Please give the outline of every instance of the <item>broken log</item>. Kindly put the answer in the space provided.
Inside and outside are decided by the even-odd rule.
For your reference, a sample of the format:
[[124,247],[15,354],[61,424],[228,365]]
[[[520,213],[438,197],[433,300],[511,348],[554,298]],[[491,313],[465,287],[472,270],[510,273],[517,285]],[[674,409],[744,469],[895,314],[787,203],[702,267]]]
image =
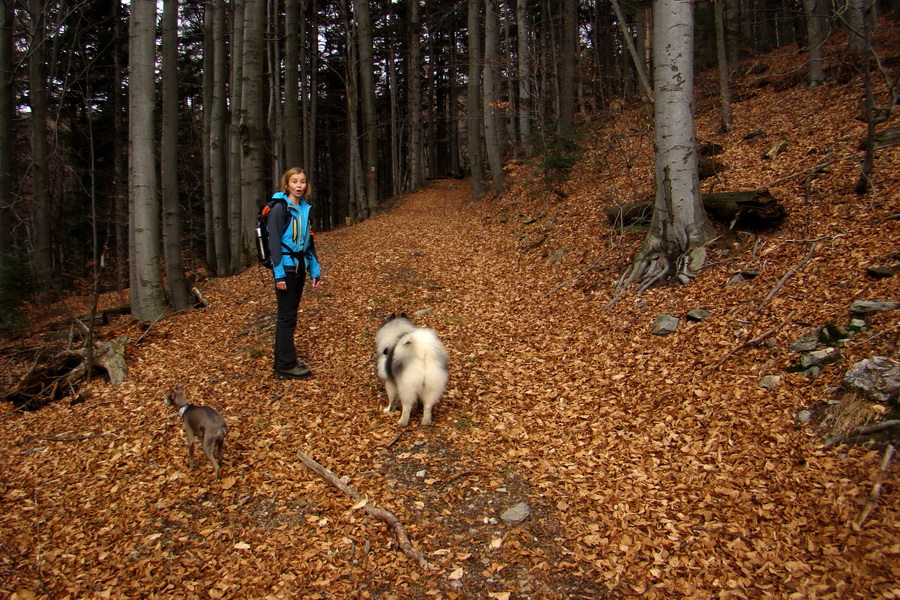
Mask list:
[[[710,193],[700,195],[704,208],[712,218],[733,228],[756,230],[770,229],[779,226],[786,218],[786,211],[778,199],[766,190]],[[649,221],[653,210],[653,202],[643,202],[627,203],[605,209],[606,216],[614,226],[622,227]]]
[[[46,349],[39,349],[38,354],[29,370],[21,376],[12,388],[3,392],[0,398],[26,410],[36,410],[52,402],[74,393],[75,385],[83,379],[86,367],[85,348],[73,351],[63,350],[51,356],[45,356]],[[94,346],[94,367],[106,371],[112,384],[116,386],[127,379],[127,367],[125,361],[125,344],[128,340],[127,336],[121,336],[107,342],[97,341]]]

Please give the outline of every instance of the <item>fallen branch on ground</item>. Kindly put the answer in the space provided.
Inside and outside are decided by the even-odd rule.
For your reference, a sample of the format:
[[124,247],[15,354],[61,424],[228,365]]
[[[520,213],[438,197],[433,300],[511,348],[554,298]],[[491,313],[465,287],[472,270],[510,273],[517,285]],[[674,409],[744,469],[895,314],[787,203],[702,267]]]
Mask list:
[[874,509],[878,501],[885,475],[893,457],[895,450],[894,445],[888,445],[877,475],[876,480],[871,493],[857,522],[858,525],[862,525]]
[[818,241],[813,241],[808,252],[804,259],[785,274],[778,283],[766,297],[757,309],[756,313],[760,313],[769,300],[778,292],[786,281],[809,261],[812,257]]
[[759,344],[786,325],[793,317],[794,313],[793,310],[780,324],[747,341],[741,343],[735,346],[710,368],[702,377],[705,378],[717,370],[736,352],[748,346],[753,346]]
[[825,442],[824,447],[828,448],[849,438],[858,436],[867,435],[873,433],[899,425],[900,425],[900,420],[888,420],[859,428],[848,433],[832,437]]
[[365,498],[342,481],[332,472],[301,451],[298,451],[298,456],[308,468],[352,498],[365,509],[369,515],[389,525],[394,531],[400,548],[418,564],[423,569],[429,569],[434,568],[424,555],[413,547],[403,526],[395,515],[389,511],[375,507],[367,502]]

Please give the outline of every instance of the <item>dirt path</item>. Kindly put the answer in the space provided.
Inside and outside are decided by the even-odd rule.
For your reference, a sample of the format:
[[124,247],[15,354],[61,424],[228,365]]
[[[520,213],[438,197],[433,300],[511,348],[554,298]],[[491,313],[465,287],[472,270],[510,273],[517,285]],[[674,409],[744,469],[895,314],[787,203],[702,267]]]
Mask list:
[[[795,425],[790,412],[806,405],[811,388],[801,383],[770,394],[758,388],[753,350],[708,379],[702,373],[731,347],[723,345],[714,320],[665,339],[651,339],[646,327],[659,311],[691,309],[714,293],[703,282],[680,294],[653,293],[612,313],[570,289],[550,294],[561,282],[540,252],[521,253],[515,231],[531,227],[523,214],[487,218],[481,208],[466,209],[470,191],[464,182],[438,181],[377,219],[318,237],[325,287],[305,295],[296,342],[316,373],[314,380],[277,382],[270,375],[273,300],[268,275],[256,269],[203,287],[213,307],[174,317],[153,327],[129,353],[130,381],[117,390],[99,383],[85,404],[53,406],[0,421],[1,589],[12,597],[211,598],[875,598],[895,593],[899,500],[889,493],[864,529],[852,527],[880,457],[864,450],[824,451]],[[439,332],[451,356],[451,381],[430,429],[413,422],[401,436],[394,416],[380,412],[386,400],[372,367],[373,334],[387,314],[403,311]],[[218,407],[230,425],[222,482],[214,483],[205,460],[188,472],[181,428],[161,401],[165,391],[183,378],[189,401]],[[390,531],[300,464],[295,451],[304,451],[403,522],[414,544],[436,567],[423,572],[395,547]],[[518,526],[501,522],[500,513],[524,501],[531,515]]]

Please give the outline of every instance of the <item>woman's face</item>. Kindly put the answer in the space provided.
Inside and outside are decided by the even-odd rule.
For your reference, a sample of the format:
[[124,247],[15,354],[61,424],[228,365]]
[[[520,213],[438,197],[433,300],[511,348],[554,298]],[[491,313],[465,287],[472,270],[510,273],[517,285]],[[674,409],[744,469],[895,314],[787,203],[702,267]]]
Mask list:
[[305,174],[299,173],[291,176],[288,182],[288,189],[291,196],[299,198],[304,197],[307,187],[307,179]]

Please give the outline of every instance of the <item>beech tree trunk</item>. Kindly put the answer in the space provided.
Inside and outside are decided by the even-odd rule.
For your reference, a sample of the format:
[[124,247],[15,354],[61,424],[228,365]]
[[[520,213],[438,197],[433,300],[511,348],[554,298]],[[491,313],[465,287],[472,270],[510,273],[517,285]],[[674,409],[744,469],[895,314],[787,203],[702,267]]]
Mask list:
[[254,250],[254,222],[258,207],[269,195],[265,179],[266,165],[264,138],[265,113],[264,108],[263,73],[265,50],[264,38],[266,7],[264,0],[246,0],[245,15],[240,123],[242,156],[241,171],[241,189],[238,215],[236,220],[232,206],[232,227],[237,231],[232,231],[232,274],[250,264],[251,254]]
[[716,40],[719,76],[720,98],[720,130],[724,133],[730,132],[732,128],[732,115],[729,78],[729,69],[728,54],[726,45],[724,16],[724,0],[716,1],[714,10],[715,16]]
[[9,75],[12,71],[12,58],[13,38],[12,34],[13,16],[12,3],[4,2],[0,7],[0,269],[4,270],[9,261],[12,248],[11,237],[11,220],[9,208],[11,204],[12,192],[12,157],[13,153],[12,134],[13,100],[14,94],[13,81]]
[[687,253],[710,240],[714,231],[704,211],[700,194],[693,112],[693,44],[694,38],[693,3],[680,0],[653,0],[653,36],[655,147],[655,203],[650,227],[642,248],[620,282],[620,288],[637,284],[639,293],[665,278],[677,277],[685,283],[689,277]]
[[[301,127],[299,85],[299,20],[300,4],[299,0],[286,0],[285,5],[285,53],[284,108],[286,136],[285,143],[285,154],[286,168],[303,167],[303,146],[301,136]],[[281,173],[275,172],[273,176],[280,177]]]
[[50,201],[50,187],[48,161],[47,119],[48,115],[47,87],[45,69],[46,54],[44,50],[46,41],[45,32],[45,0],[29,0],[29,10],[32,38],[28,61],[29,83],[31,114],[32,183],[34,232],[34,268],[39,287],[41,298],[46,301],[53,268]]
[[371,217],[376,213],[378,202],[378,181],[377,177],[378,149],[378,130],[377,123],[373,34],[370,13],[369,0],[354,0],[353,4],[357,22],[359,54],[360,92],[360,99],[362,119],[362,133],[363,145],[362,166],[364,181],[366,217]]
[[485,0],[485,58],[484,62],[483,97],[485,145],[491,172],[492,184],[494,194],[498,195],[503,192],[504,178],[502,155],[499,137],[497,118],[498,83],[496,73],[496,64],[499,60],[498,53],[497,27],[498,21],[496,0]]
[[518,115],[518,127],[521,146],[526,155],[530,155],[532,142],[531,113],[532,109],[531,90],[530,55],[529,47],[530,33],[526,0],[516,0],[516,6],[518,91],[519,96]]
[[481,116],[480,112],[481,90],[481,70],[479,62],[481,54],[480,0],[468,0],[468,31],[469,53],[467,108],[467,139],[473,196],[473,202],[481,199],[485,192],[484,183],[484,162],[481,144]]
[[419,0],[410,0],[409,5],[409,59],[407,65],[408,91],[409,135],[408,153],[409,157],[409,191],[414,191],[424,187],[424,182],[421,91],[421,28]]
[[226,154],[227,168],[227,195],[221,222],[217,219],[217,252],[220,262],[220,275],[231,275],[240,263],[239,251],[241,231],[240,217],[243,193],[243,147],[243,136],[241,131],[243,112],[244,57],[246,0],[232,0],[233,25],[231,32],[231,65],[229,94],[230,100],[227,110],[230,114],[230,124],[228,132],[228,150]]
[[131,298],[132,314],[139,321],[154,322],[167,312],[160,262],[159,208],[157,202],[156,140],[153,114],[156,96],[155,85],[156,0],[131,0],[129,47],[130,77],[129,90],[129,192],[133,230]]
[[807,37],[809,61],[809,86],[821,85],[825,80],[822,49],[826,36],[826,22],[824,14],[825,0],[802,0],[807,23]]
[[645,62],[639,55],[634,43],[633,37],[627,26],[627,24],[620,7],[618,0],[612,0],[612,5],[615,12],[621,33],[626,44],[626,47],[635,67],[637,74],[645,95],[651,100],[653,99],[653,91],[646,74],[645,66]]
[[182,310],[190,306],[191,298],[183,268],[178,183],[178,71],[177,67],[178,49],[178,0],[165,0],[163,5],[162,52],[162,123],[160,145],[160,175],[163,209],[163,236],[166,277],[173,307],[176,312]]

